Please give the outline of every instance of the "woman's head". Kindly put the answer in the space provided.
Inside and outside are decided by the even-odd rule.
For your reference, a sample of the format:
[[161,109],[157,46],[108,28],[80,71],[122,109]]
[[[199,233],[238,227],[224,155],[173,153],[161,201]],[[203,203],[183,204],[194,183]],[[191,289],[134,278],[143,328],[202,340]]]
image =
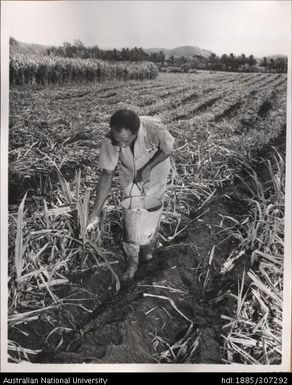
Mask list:
[[124,109],[116,111],[111,117],[110,120],[110,125],[111,129],[110,136],[112,140],[113,144],[122,147],[127,147],[136,139],[137,135],[140,125],[140,121],[139,117],[135,112],[131,110]]

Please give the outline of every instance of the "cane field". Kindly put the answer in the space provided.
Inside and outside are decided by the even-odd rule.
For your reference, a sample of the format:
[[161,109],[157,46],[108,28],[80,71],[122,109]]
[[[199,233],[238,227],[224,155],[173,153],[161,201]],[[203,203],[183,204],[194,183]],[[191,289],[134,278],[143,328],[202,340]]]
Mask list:
[[[121,77],[92,78],[83,71],[82,81],[71,72],[72,78],[49,77],[47,71],[43,82],[41,73],[12,82],[10,90],[9,151],[8,328],[8,353],[10,362],[93,363],[139,363],[280,364],[282,360],[282,311],[284,244],[284,209],[287,74],[210,72],[206,71],[181,74],[155,73],[151,77],[125,76],[120,68]],[[123,283],[119,278],[126,266],[121,243],[122,212],[120,206],[121,196],[117,174],[110,195],[105,205],[99,228],[89,236],[85,230],[99,174],[97,166],[101,141],[108,130],[111,113],[122,108],[129,108],[140,114],[160,117],[176,140],[159,237],[160,245],[152,262],[141,262],[134,281]]]

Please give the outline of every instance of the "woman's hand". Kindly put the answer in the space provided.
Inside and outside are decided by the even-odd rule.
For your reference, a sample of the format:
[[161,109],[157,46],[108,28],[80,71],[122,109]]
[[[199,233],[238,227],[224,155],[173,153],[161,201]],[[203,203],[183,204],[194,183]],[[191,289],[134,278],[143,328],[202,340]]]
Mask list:
[[96,215],[91,215],[88,220],[88,223],[86,228],[86,232],[89,233],[92,231],[96,230],[97,227],[99,222],[100,222],[99,217]]
[[145,183],[149,181],[150,181],[150,175],[151,169],[148,167],[143,167],[137,171],[136,182],[140,182]]

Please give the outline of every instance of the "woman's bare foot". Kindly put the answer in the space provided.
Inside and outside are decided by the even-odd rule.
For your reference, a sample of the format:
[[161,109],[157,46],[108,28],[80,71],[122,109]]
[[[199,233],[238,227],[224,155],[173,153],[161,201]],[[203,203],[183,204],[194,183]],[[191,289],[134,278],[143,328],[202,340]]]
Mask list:
[[121,279],[124,280],[122,281],[128,280],[133,278],[137,270],[137,264],[130,264],[126,270],[123,274]]

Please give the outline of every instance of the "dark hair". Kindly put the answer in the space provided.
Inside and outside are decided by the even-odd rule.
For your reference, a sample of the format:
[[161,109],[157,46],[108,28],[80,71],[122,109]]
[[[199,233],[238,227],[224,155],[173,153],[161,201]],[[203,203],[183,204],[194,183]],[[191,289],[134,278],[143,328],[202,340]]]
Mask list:
[[128,129],[133,133],[131,134],[135,134],[137,133],[140,126],[140,119],[138,115],[133,111],[132,110],[122,109],[123,110],[118,110],[111,116],[110,121],[110,125],[111,129],[113,129],[117,131],[119,131],[124,128]]

